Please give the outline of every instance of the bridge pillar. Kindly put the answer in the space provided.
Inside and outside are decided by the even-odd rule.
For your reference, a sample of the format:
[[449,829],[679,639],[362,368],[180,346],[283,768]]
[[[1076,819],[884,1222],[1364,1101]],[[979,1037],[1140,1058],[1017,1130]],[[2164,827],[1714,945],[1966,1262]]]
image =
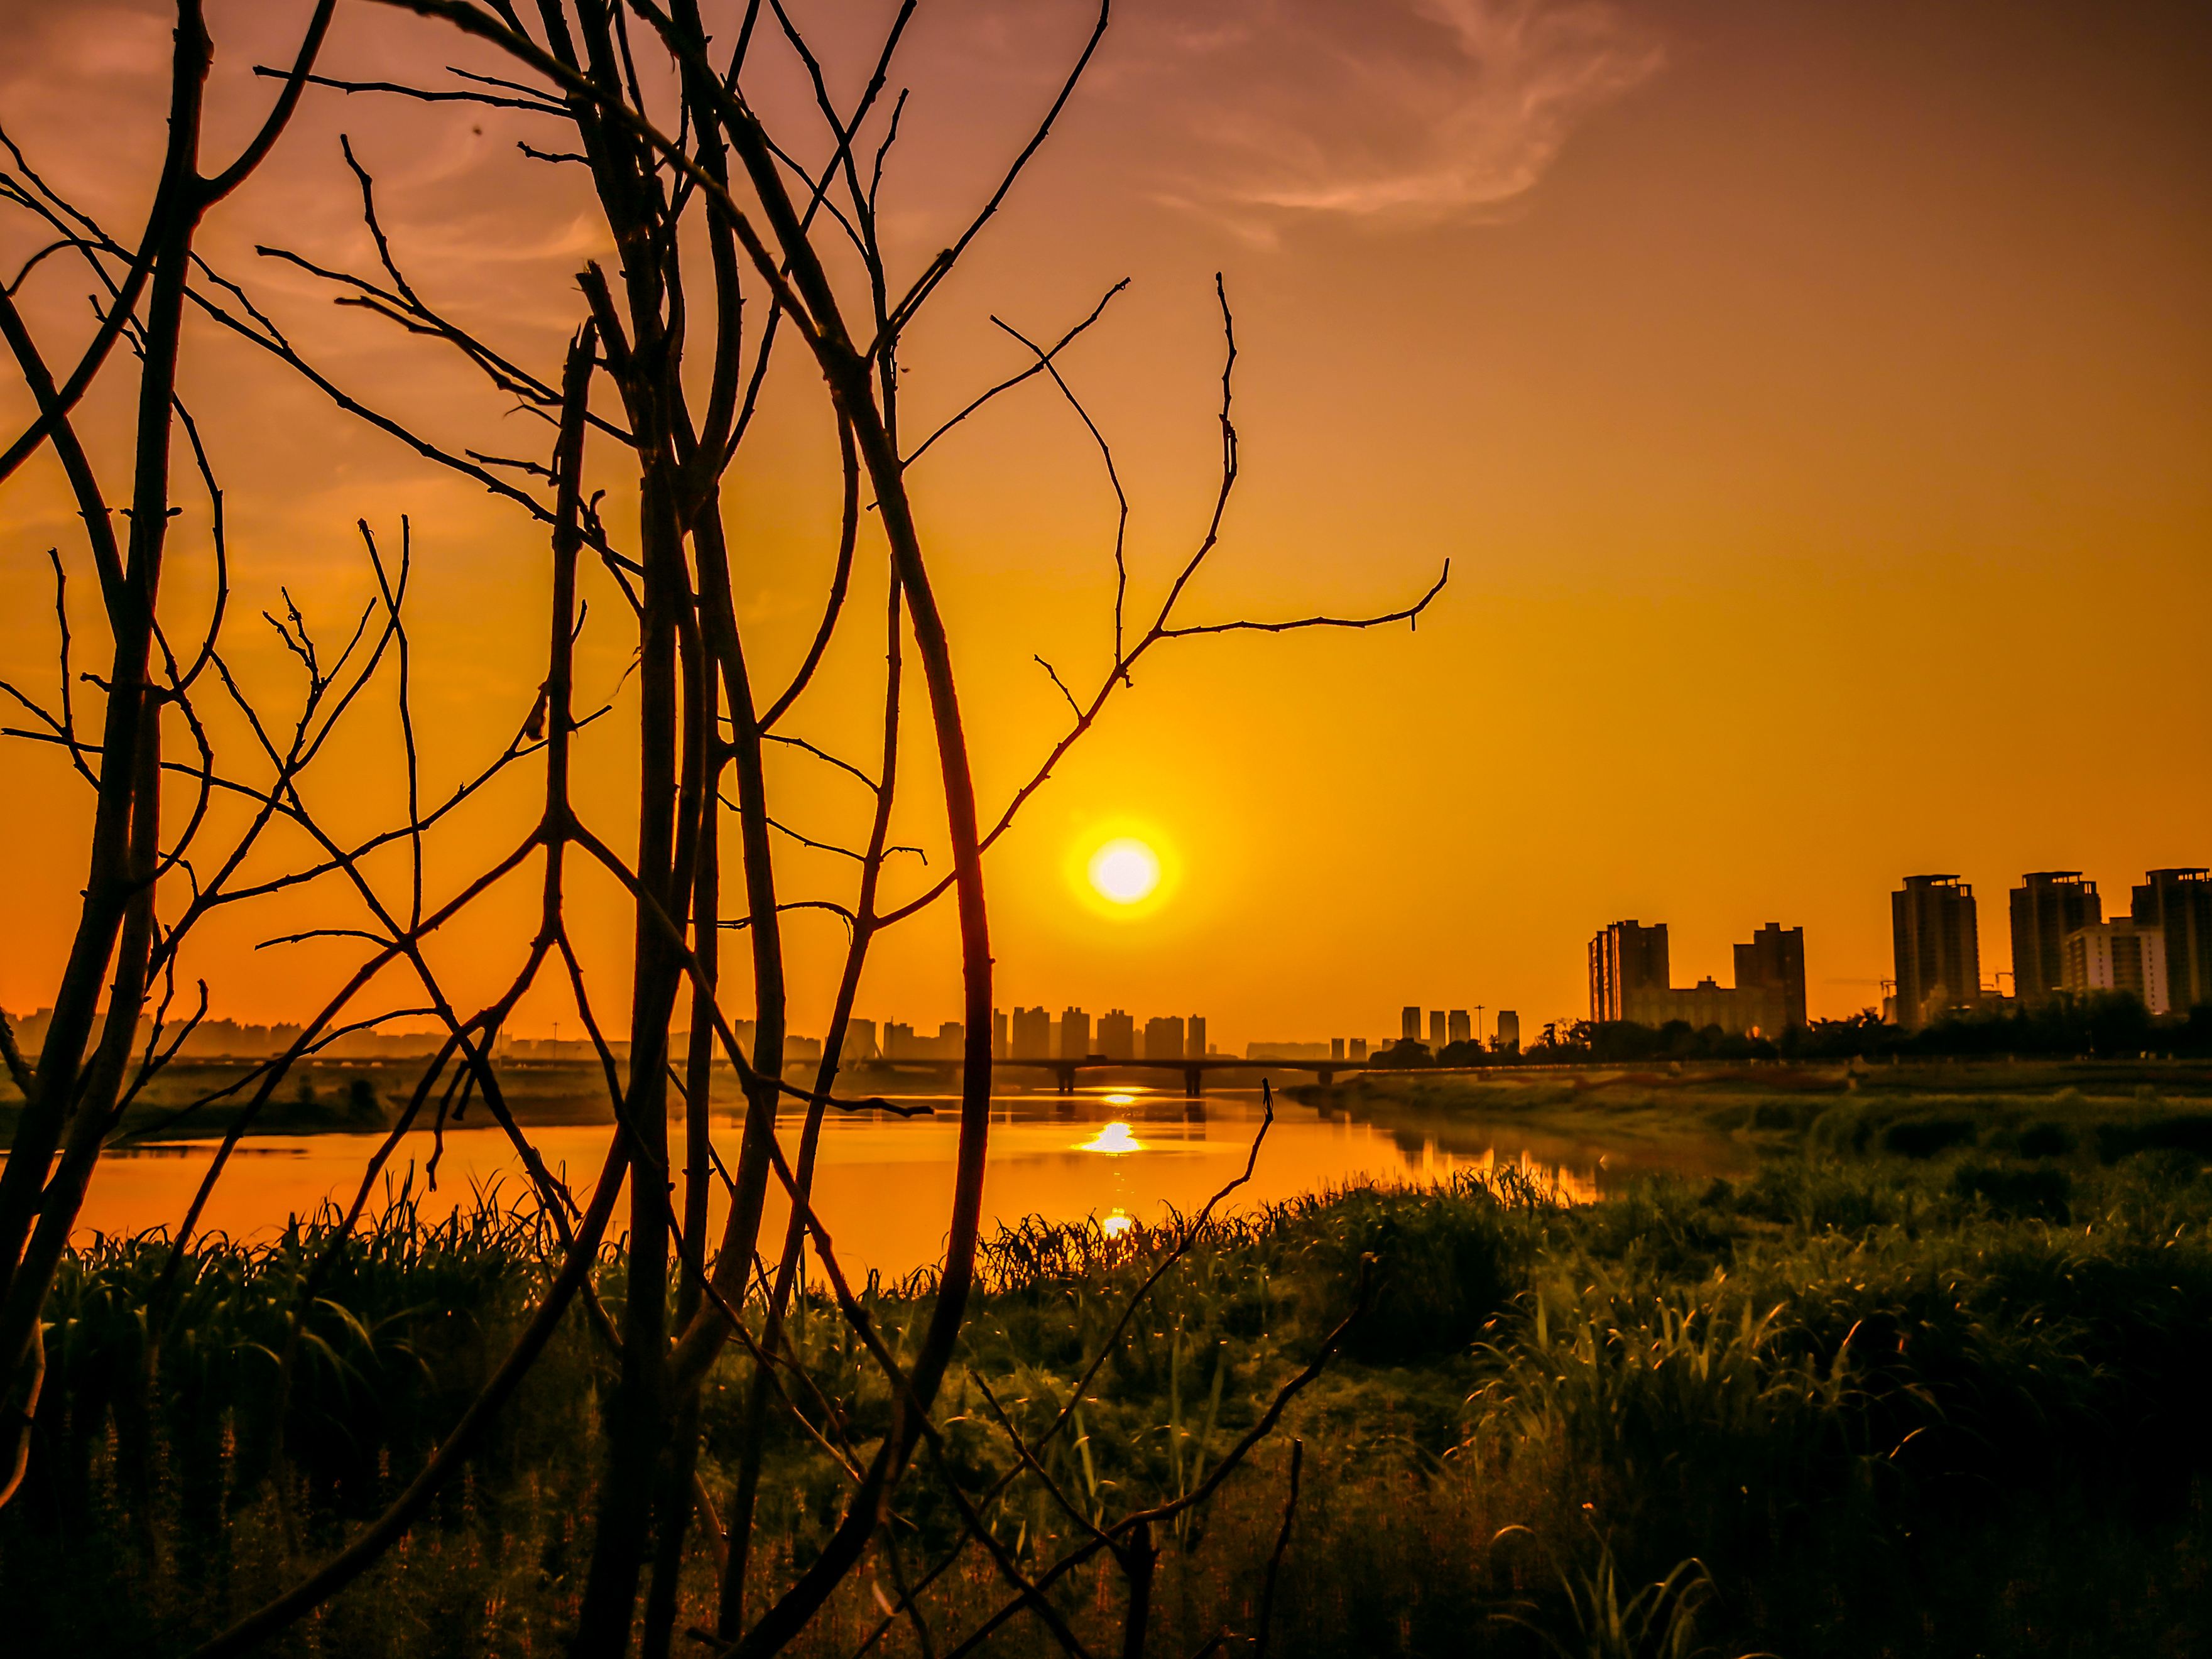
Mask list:
[[1073,1065],[1063,1065],[1054,1067],[1058,1092],[1063,1095],[1071,1095],[1074,1092],[1076,1074]]
[[1333,1086],[1334,1072],[1328,1069],[1320,1069],[1317,1073],[1318,1082],[1322,1088]]
[[1183,1068],[1187,1097],[1194,1098],[1200,1097],[1202,1091],[1203,1078],[1202,1068],[1194,1066]]

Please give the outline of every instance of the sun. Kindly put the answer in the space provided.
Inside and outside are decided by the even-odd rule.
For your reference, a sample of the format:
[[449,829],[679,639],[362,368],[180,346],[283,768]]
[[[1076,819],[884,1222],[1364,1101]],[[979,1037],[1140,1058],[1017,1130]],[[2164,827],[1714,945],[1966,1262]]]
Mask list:
[[1104,843],[1090,858],[1087,868],[1091,884],[1100,896],[1116,905],[1134,905],[1151,896],[1160,883],[1161,862],[1151,846],[1133,837],[1121,837]]
[[1131,814],[1085,825],[1065,844],[1061,868],[1069,894],[1080,912],[1115,927],[1152,921],[1181,896],[1185,871],[1176,836],[1158,823]]

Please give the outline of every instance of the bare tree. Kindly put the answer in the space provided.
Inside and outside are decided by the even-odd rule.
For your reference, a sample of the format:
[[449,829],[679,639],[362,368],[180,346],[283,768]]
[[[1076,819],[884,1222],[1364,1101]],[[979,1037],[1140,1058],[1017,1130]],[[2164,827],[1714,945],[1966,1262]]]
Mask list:
[[[112,295],[99,335],[58,385],[10,301],[0,319],[41,412],[7,462],[49,448],[76,488],[115,644],[98,744],[79,736],[64,667],[59,706],[27,735],[64,747],[99,792],[93,868],[77,939],[37,1066],[9,1063],[28,1101],[0,1188],[0,1371],[19,1400],[36,1395],[40,1304],[131,1084],[134,1035],[189,926],[215,903],[289,896],[315,882],[350,894],[362,959],[297,1041],[258,1072],[175,1243],[167,1297],[206,1199],[237,1140],[292,1066],[361,1017],[356,1006],[387,969],[447,1030],[398,1124],[370,1161],[339,1236],[444,1079],[481,1097],[503,1126],[561,1242],[560,1265],[510,1354],[395,1501],[306,1579],[201,1651],[246,1651],[342,1589],[389,1550],[461,1463],[580,1299],[614,1352],[592,1546],[574,1648],[581,1655],[670,1652],[679,1620],[678,1583],[696,1517],[710,1504],[725,1558],[713,1645],[758,1656],[788,1645],[876,1545],[915,1458],[940,1446],[934,1419],[975,1281],[993,1067],[991,951],[983,857],[1155,648],[1192,637],[1413,621],[1434,598],[1376,616],[1188,621],[1189,588],[1219,541],[1238,474],[1233,316],[1217,284],[1224,338],[1218,486],[1206,521],[1158,605],[1139,626],[1128,618],[1127,510],[1112,450],[1061,368],[1068,345],[1098,323],[1121,284],[1049,346],[1011,331],[1032,360],[909,443],[900,415],[902,347],[1043,144],[1091,62],[1109,23],[1104,6],[1028,138],[951,244],[901,281],[884,246],[880,198],[905,95],[890,94],[917,0],[905,0],[879,41],[860,94],[842,106],[831,76],[781,0],[748,0],[718,46],[695,0],[541,0],[530,18],[505,0],[398,0],[507,56],[510,77],[455,72],[433,85],[348,79],[316,63],[331,0],[318,9],[273,113],[248,151],[213,180],[192,160],[206,61],[197,4],[181,5],[171,155],[152,224],[134,251],[46,185],[20,158],[6,189]],[[447,806],[422,811],[403,611],[411,550],[389,568],[364,526],[379,595],[335,668],[295,612],[277,623],[308,690],[289,743],[271,735],[224,664],[215,626],[180,664],[155,619],[177,361],[186,313],[262,349],[345,411],[492,489],[548,533],[546,674],[535,707],[477,779]],[[616,252],[579,272],[577,328],[557,372],[461,326],[413,275],[378,215],[374,176],[349,143],[344,156],[378,257],[374,270],[344,270],[285,248],[261,252],[330,283],[341,301],[459,352],[501,392],[544,419],[546,459],[451,450],[422,434],[419,410],[375,409],[340,386],[255,301],[193,251],[191,228],[273,145],[306,85],[348,94],[460,102],[528,125],[534,163],[576,168]],[[981,409],[1031,380],[1049,381],[1094,441],[1120,507],[1112,653],[1085,697],[1048,665],[1070,725],[994,811],[979,806],[967,720],[908,471]],[[874,940],[948,896],[957,915],[965,1031],[956,1181],[930,1320],[917,1346],[895,1357],[872,1328],[811,1199],[826,1112],[887,1103],[836,1092],[848,1025]],[[833,572],[801,663],[781,686],[755,679],[759,642],[739,621],[732,465],[751,429],[778,350],[803,353],[826,392],[840,455],[840,534]],[[770,1415],[811,1387],[783,1326],[810,1250],[894,1402],[893,1426],[859,1459],[843,1514],[817,1559],[757,1607],[753,1516]],[[564,984],[599,1056],[616,1123],[587,1194],[571,1194],[506,1108],[494,1044],[520,999],[549,971]],[[1038,1448],[1000,1418],[1018,1466],[997,1492],[969,1495],[944,1473],[967,1522],[962,1542],[990,1554],[1012,1598],[963,1650],[1024,1608],[1075,1652],[1080,1642],[1054,1607],[1052,1586],[1103,1552],[1127,1586],[1125,1651],[1141,1652],[1159,1528],[1205,1503],[1326,1360],[1333,1339],[1190,1492],[1085,1532],[1060,1561],[1032,1575],[1004,1552],[984,1512],[1016,1479],[1051,1484]],[[572,788],[580,568],[588,556],[635,626],[638,836],[624,852],[586,821]],[[331,726],[388,662],[396,678],[407,767],[404,822],[362,844],[323,828],[300,787]],[[849,772],[872,795],[864,842],[848,854],[850,884],[793,895],[780,881],[769,754],[775,745]],[[872,772],[778,728],[823,679],[859,568],[873,557],[884,571],[884,674],[873,687],[837,686],[881,708]],[[539,920],[499,996],[474,1009],[447,994],[422,947],[489,890],[534,866]],[[511,846],[434,904],[424,893],[422,841],[484,781],[542,757],[536,822]],[[128,339],[139,374],[139,447],[127,560],[68,415],[117,340]],[[165,844],[158,805],[162,710],[193,734],[201,759],[185,770],[252,805],[245,840],[165,914],[199,817]],[[917,667],[951,869],[905,902],[883,895],[902,766],[901,716]],[[810,1086],[788,1080],[785,917],[798,909],[840,916],[848,928],[821,1060]],[[566,896],[577,860],[598,866],[627,896],[626,1045],[603,1029]],[[748,1358],[739,1443],[716,1449],[737,1475],[717,1504],[701,1480],[701,1389],[732,1342]],[[189,693],[204,666],[243,713],[263,782],[220,769]],[[820,118],[818,132],[770,132],[748,88],[798,76]],[[236,879],[245,853],[272,822],[305,836],[309,855],[283,875]],[[621,1212],[628,1289],[611,1320],[592,1293],[593,1273]],[[741,1127],[726,1152],[710,1110],[718,1066],[733,1072],[744,1096]],[[404,898],[387,895],[363,860],[403,842],[411,854]],[[1123,1327],[1198,1235],[1206,1214],[1165,1248]],[[590,481],[618,467],[636,480],[619,522]],[[107,1025],[84,1066],[103,975]],[[769,1236],[771,1189],[789,1206],[780,1238]]]
[[[81,734],[74,705],[64,565],[54,559],[64,653],[58,702],[50,709],[9,688],[94,788],[96,803],[82,908],[35,1066],[6,1042],[8,1067],[26,1100],[0,1180],[0,1386],[25,1404],[12,1426],[4,1498],[19,1484],[28,1452],[29,1416],[44,1370],[41,1310],[103,1145],[132,1084],[159,1063],[160,1020],[142,1059],[137,1041],[148,1006],[173,956],[176,927],[166,927],[156,903],[161,879],[185,866],[215,785],[213,760],[190,702],[192,687],[218,659],[219,603],[201,645],[178,655],[159,623],[159,599],[170,524],[174,436],[182,425],[214,506],[218,586],[223,554],[220,492],[178,397],[178,365],[196,235],[204,220],[263,163],[295,111],[336,6],[320,0],[275,104],[246,149],[212,173],[202,170],[203,94],[213,50],[198,0],[180,0],[173,53],[167,148],[146,228],[114,277],[104,317],[69,373],[58,381],[15,301],[15,292],[46,251],[84,252],[81,221],[58,210],[21,161],[5,185],[9,198],[51,227],[54,238],[0,293],[0,326],[39,414],[0,458],[1,479],[43,447],[60,467],[82,520],[112,647],[99,740]],[[78,434],[72,413],[120,341],[137,364],[135,429],[123,534],[100,468]],[[161,807],[164,715],[171,711],[199,744],[200,806],[166,846]],[[332,687],[301,639],[312,684],[302,734]],[[289,757],[295,767],[309,757],[302,736]]]

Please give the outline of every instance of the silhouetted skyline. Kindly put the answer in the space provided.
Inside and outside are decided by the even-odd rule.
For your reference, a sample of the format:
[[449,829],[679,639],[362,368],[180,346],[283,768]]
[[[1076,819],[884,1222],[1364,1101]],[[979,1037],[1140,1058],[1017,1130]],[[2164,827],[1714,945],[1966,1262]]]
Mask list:
[[[1678,977],[1729,979],[1730,945],[1781,915],[1816,940],[1808,1008],[1834,1017],[1879,1002],[1893,948],[1879,897],[1900,872],[1960,867],[1991,895],[2031,868],[2121,875],[2204,855],[2191,828],[2212,821],[2212,729],[2193,653],[2148,647],[2050,696],[2024,695],[2021,653],[2059,616],[2087,638],[2201,635],[2212,604],[2212,445],[2210,17],[2201,6],[2010,7],[1752,2],[1590,6],[1510,52],[1489,8],[1459,33],[1428,8],[1299,6],[1275,27],[1231,6],[1203,40],[1165,0],[1127,5],[1023,194],[907,359],[910,416],[924,428],[1025,360],[988,319],[1055,331],[1133,279],[1065,366],[1116,451],[1132,500],[1131,580],[1156,590],[1203,519],[1215,457],[1215,269],[1238,305],[1243,485],[1199,610],[1380,604],[1449,554],[1455,580],[1415,634],[1228,645],[1145,676],[991,858],[994,949],[1005,979],[1085,1006],[1205,1006],[1228,1038],[1389,1029],[1404,996],[1480,985],[1548,1018],[1586,1006],[1577,941],[1607,917],[1669,915]],[[541,374],[556,368],[592,242],[575,169],[534,165],[466,108],[317,95],[207,245],[349,392],[374,404],[422,392],[466,435],[510,430],[508,410],[456,354],[415,345],[252,245],[278,240],[324,264],[374,265],[337,137],[379,177],[385,228],[433,297]],[[497,501],[257,368],[246,346],[194,339],[183,370],[229,500],[239,615],[280,606],[281,582],[319,619],[354,615],[369,591],[354,520],[415,531],[417,687],[428,799],[468,776],[538,685],[539,532]],[[1046,393],[977,419],[915,469],[958,615],[982,796],[1003,799],[1066,714],[1036,661],[1094,663],[1113,590],[1113,503],[1087,433]],[[116,222],[136,222],[161,145],[167,20],[137,0],[15,4],[0,85],[12,136]],[[989,2],[922,21],[899,253],[935,247],[1061,66],[1084,20]],[[773,674],[801,655],[836,528],[835,445],[812,411],[789,425],[773,410],[733,489],[752,538],[740,603]],[[49,1001],[82,866],[84,803],[59,757],[11,752],[0,860],[59,875],[9,893],[0,1005]],[[44,687],[52,622],[45,549],[79,535],[56,471],[41,459],[13,481],[0,569],[0,673]],[[239,1021],[282,1021],[340,970],[335,944],[258,951],[246,926],[204,935],[216,1009]],[[1134,831],[1175,855],[1176,893],[1143,921],[1104,922],[1070,895],[1070,848]],[[499,64],[384,8],[344,7],[331,51],[343,72],[395,78]],[[252,67],[289,54],[301,7],[218,5],[217,111],[266,106]],[[939,1020],[947,923],[927,918],[878,951],[864,1002]],[[823,1029],[835,921],[793,923],[797,1026]],[[793,827],[836,841],[858,814],[850,779],[797,775]],[[85,286],[37,276],[21,294],[32,324],[68,340],[83,331]],[[237,625],[231,647],[257,684],[289,672],[282,646]],[[596,693],[620,684],[628,658],[587,629],[579,671]],[[871,718],[863,708],[810,714],[802,736],[842,753]],[[2057,757],[2094,757],[2096,812],[2052,782]],[[577,927],[594,947],[622,945],[615,913],[580,895]],[[586,769],[586,802],[613,833],[627,785]],[[836,854],[779,847],[795,882],[839,870]],[[329,807],[381,823],[388,809],[331,782]],[[562,1013],[532,997],[514,1029],[544,1034]],[[182,498],[179,536],[204,537],[204,505]]]

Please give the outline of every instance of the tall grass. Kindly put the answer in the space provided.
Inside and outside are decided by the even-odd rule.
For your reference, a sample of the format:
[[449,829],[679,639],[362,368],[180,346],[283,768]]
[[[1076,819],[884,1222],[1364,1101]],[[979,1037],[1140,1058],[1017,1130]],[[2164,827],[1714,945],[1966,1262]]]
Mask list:
[[[1328,1194],[1209,1221],[1164,1277],[1080,1399],[1085,1365],[1182,1230],[1022,1224],[991,1240],[947,1414],[947,1470],[972,1494],[1014,1474],[990,1522],[1017,1560],[1048,1561],[1081,1529],[1016,1462],[999,1410],[1034,1443],[1065,1409],[1069,1421],[1041,1454],[1055,1486],[1093,1520],[1186,1493],[1347,1309],[1366,1262],[1379,1286],[1341,1361],[1294,1409],[1307,1468],[1271,1645],[1277,1654],[1432,1654],[1492,1651],[1688,1652],[1690,1640],[1787,1653],[2075,1652],[2074,1634],[2097,1623],[2185,1651],[2208,1560],[2206,1376],[2212,1376],[2212,1181],[2172,1147],[2104,1161],[2093,1136],[2041,1158],[1991,1146],[1979,1126],[1971,1141],[1921,1158],[1869,1150],[1774,1162],[1744,1183],[1653,1184],[1579,1210],[1521,1182]],[[0,1519],[0,1597],[27,1651],[160,1651],[218,1623],[316,1559],[408,1476],[488,1370],[545,1279],[552,1245],[531,1215],[492,1197],[434,1224],[397,1203],[343,1243],[311,1304],[278,1435],[277,1357],[327,1231],[312,1224],[255,1245],[198,1244],[149,1389],[144,1294],[168,1255],[159,1237],[101,1241],[72,1257],[58,1289],[33,1489]],[[573,1606],[608,1356],[581,1319],[567,1328],[480,1459],[405,1548],[280,1650],[321,1655],[552,1653]],[[1266,1450],[1164,1544],[1154,1605],[1156,1651],[1190,1653],[1224,1627],[1246,1630],[1283,1514],[1282,1458]],[[804,1567],[838,1515],[845,1477],[800,1424],[771,1425],[758,1566],[764,1589]],[[890,1396],[842,1319],[810,1292],[790,1328],[819,1392],[817,1430],[863,1449],[890,1425]],[[911,1577],[958,1537],[946,1471],[926,1467],[902,1492],[893,1531]],[[719,1490],[740,1430],[744,1362],[734,1356],[709,1383],[707,1484]],[[862,1292],[887,1343],[902,1352],[930,1312],[927,1276]],[[957,1566],[924,1600],[940,1635],[996,1605],[993,1577]],[[803,1650],[848,1652],[881,1617],[864,1573]],[[1112,1627],[1109,1584],[1079,1576],[1062,1599],[1079,1630]],[[992,1651],[1043,1652],[1043,1633],[1018,1621]],[[609,1252],[597,1288],[620,1304],[622,1259]]]

